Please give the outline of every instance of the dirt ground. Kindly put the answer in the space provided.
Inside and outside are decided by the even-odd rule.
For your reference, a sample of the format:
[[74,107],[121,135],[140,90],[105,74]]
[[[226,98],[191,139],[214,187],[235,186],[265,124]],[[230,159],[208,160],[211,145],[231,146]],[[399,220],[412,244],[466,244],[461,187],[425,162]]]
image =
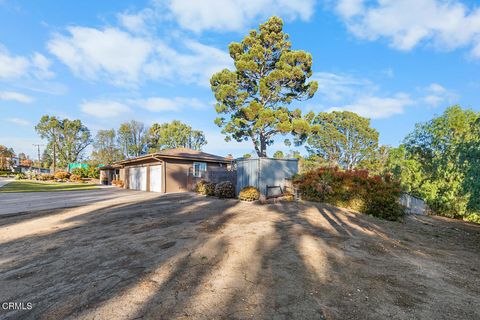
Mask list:
[[0,302],[32,302],[32,310],[0,311],[0,318],[11,319],[286,319],[480,319],[480,226],[436,217],[408,217],[404,223],[390,222],[320,204],[291,202],[266,205],[208,198],[186,193],[138,198],[129,197],[104,201],[75,208],[41,211],[19,216],[0,218]]

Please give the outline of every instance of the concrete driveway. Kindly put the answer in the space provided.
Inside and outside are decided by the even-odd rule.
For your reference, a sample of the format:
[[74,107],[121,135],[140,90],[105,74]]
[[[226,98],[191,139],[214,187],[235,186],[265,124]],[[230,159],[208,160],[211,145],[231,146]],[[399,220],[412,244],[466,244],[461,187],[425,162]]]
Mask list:
[[158,196],[162,194],[148,194],[144,192],[112,188],[104,188],[100,189],[77,191],[51,192],[8,193],[4,193],[0,194],[0,215],[7,215],[49,209],[67,208],[94,203],[107,200],[128,197],[145,197],[149,198]]

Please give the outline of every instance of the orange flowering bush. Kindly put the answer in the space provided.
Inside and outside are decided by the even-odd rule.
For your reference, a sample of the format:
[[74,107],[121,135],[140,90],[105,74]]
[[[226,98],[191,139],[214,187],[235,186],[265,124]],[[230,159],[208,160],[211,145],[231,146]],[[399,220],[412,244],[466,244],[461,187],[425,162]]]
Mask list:
[[397,220],[404,215],[404,208],[399,204],[399,200],[401,193],[399,182],[395,181],[389,176],[384,177],[378,176],[370,176],[368,171],[364,170],[357,170],[343,171],[336,168],[320,168],[302,174],[295,177],[293,181],[303,199],[308,200],[328,203],[336,206],[348,208],[388,220]]

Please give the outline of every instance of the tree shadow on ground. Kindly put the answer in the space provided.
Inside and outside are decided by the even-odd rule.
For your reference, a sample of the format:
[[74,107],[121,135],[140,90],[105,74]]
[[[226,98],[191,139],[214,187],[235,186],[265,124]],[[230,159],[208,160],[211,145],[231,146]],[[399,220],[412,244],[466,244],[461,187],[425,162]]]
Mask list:
[[[0,285],[9,289],[0,294],[1,301],[29,301],[34,303],[34,310],[8,313],[5,318],[53,319],[57,318],[174,319],[331,319],[439,318],[451,317],[474,318],[480,316],[474,308],[461,308],[467,303],[478,303],[478,283],[447,283],[445,277],[459,264],[441,265],[434,258],[435,250],[422,250],[402,242],[401,233],[409,224],[387,222],[325,205],[295,202],[261,205],[182,194],[174,194],[141,202],[121,204],[63,217],[57,227],[48,232],[17,237],[2,243]],[[478,263],[480,255],[476,255],[461,263]],[[413,240],[427,241],[428,234]],[[464,294],[452,297],[453,292]]]

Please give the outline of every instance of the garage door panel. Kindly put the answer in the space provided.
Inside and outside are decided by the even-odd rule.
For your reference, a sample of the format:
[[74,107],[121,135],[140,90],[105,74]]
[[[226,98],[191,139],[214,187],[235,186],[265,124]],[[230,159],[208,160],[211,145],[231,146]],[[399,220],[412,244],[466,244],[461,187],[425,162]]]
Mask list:
[[155,166],[151,166],[150,169],[150,191],[155,192],[162,192],[162,167],[161,165],[157,165]]
[[146,167],[133,167],[129,169],[129,187],[130,189],[146,191],[147,190],[146,186]]

